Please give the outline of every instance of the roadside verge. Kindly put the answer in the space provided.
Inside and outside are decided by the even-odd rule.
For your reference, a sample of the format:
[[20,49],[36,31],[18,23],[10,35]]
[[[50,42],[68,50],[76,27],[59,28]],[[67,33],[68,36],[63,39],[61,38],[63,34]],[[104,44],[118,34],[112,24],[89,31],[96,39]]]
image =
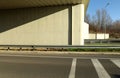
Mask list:
[[0,50],[0,54],[8,54],[21,55],[120,55],[120,52],[85,52],[71,51],[10,51]]

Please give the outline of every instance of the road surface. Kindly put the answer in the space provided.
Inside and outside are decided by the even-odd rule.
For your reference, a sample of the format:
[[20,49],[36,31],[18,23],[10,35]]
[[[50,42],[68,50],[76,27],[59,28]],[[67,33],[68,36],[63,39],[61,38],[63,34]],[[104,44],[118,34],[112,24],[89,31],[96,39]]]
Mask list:
[[107,56],[107,58],[98,55],[93,57],[94,56],[88,57],[83,55],[83,58],[82,56],[72,57],[68,57],[62,56],[64,57],[52,56],[33,56],[21,55],[23,56],[15,55],[0,55],[0,78],[120,78],[120,57],[118,56],[111,58],[112,57],[108,58],[110,56]]

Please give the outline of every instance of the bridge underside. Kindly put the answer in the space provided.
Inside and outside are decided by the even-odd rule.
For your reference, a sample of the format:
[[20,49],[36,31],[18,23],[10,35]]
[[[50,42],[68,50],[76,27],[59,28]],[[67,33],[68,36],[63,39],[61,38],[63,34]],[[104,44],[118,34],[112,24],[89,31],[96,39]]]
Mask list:
[[89,0],[0,0],[0,9],[10,9],[21,8],[34,7],[48,6],[53,6],[57,5],[55,6],[60,5],[65,5],[78,4],[85,4],[85,6],[86,8],[89,2]]
[[[84,38],[85,34],[83,30],[84,30],[84,26],[86,26],[88,25],[84,23],[84,12],[86,7],[87,7],[89,0],[0,0],[0,45],[83,45],[84,43]],[[43,7],[40,6],[45,6]]]

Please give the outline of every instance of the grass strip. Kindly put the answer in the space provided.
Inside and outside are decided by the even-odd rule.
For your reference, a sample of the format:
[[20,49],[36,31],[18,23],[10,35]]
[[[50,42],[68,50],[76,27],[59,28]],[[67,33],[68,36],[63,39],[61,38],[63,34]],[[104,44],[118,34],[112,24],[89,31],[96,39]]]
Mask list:
[[118,49],[114,48],[93,48],[95,49],[91,48],[84,48],[86,49],[80,48],[71,48],[67,49],[67,51],[71,51],[84,52],[120,52],[120,48],[116,48]]

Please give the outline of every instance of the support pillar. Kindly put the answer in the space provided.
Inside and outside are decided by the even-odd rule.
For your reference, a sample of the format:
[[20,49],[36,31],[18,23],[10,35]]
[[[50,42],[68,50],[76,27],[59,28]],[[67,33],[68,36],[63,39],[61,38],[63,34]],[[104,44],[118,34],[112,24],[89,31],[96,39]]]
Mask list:
[[73,5],[72,8],[72,45],[84,45],[84,34],[83,33],[84,29],[83,25],[84,27],[84,4],[79,4],[77,5]]

